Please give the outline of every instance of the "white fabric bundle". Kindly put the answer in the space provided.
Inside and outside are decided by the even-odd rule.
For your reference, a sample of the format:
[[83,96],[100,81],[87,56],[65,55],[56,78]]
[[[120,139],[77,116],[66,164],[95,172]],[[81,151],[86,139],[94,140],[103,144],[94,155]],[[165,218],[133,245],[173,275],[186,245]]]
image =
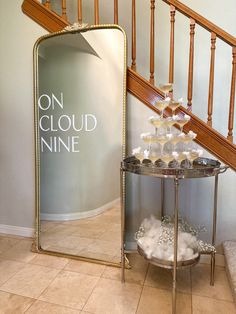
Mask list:
[[[144,234],[142,236],[138,236],[137,243],[142,249],[146,255],[149,259],[153,257],[156,258],[169,261],[174,261],[174,252],[173,225],[171,229],[171,227],[162,226],[161,221],[156,219],[155,217],[151,216],[149,219],[145,218],[141,225],[142,230],[144,230]],[[196,248],[198,241],[196,237],[189,233],[179,230],[178,235],[178,245],[177,260],[182,261],[192,259],[194,258],[199,254],[194,252],[194,248]],[[168,228],[168,232],[166,234],[165,232],[165,228]],[[169,237],[173,238],[167,238],[169,233]]]

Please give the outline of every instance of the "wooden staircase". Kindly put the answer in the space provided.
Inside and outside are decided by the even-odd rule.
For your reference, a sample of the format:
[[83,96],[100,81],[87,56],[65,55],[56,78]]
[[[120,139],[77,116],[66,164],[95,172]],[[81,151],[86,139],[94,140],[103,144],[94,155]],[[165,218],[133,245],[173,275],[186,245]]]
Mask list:
[[[185,133],[191,129],[198,134],[196,141],[203,147],[233,169],[236,170],[236,146],[233,142],[234,108],[235,98],[236,72],[236,38],[230,35],[212,23],[178,1],[174,0],[161,0],[170,5],[170,51],[169,74],[169,82],[174,82],[174,32],[175,14],[176,9],[190,19],[190,41],[189,60],[188,83],[188,110],[181,106],[178,110],[191,116],[190,122],[184,128]],[[212,126],[213,99],[214,79],[215,42],[217,37],[223,40],[232,47],[232,74],[229,111],[228,128],[228,136],[227,138],[215,130]],[[194,33],[196,23],[203,27],[211,33],[211,56],[209,82],[208,111],[208,118],[206,123],[191,112],[193,87],[193,70],[194,48]],[[154,104],[159,98],[164,98],[163,94],[154,84],[154,18],[155,0],[150,1],[151,16],[150,39],[150,77],[149,81],[137,73],[136,68],[136,28],[135,5],[135,0],[132,0],[132,63],[131,68],[128,68],[127,79],[127,86],[128,92],[135,96],[144,104],[157,113],[159,113]],[[43,4],[36,0],[24,0],[22,6],[23,12],[44,28],[50,32],[54,32],[62,30],[65,26],[69,25],[66,15],[66,0],[62,1],[62,17],[50,10],[50,1],[47,1]],[[99,0],[94,0],[94,24],[99,24]],[[118,0],[114,0],[114,22],[118,25]],[[78,0],[78,20],[82,23],[82,1]],[[167,109],[166,115],[171,115]]]

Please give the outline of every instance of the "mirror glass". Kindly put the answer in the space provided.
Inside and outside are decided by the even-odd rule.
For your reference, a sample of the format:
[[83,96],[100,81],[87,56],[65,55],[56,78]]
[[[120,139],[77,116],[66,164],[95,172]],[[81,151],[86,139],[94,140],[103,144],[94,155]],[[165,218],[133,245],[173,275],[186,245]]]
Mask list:
[[81,30],[68,31],[44,37],[37,42],[35,48],[35,87],[36,141],[37,195],[37,226],[36,247],[38,251],[42,251],[82,257],[112,263],[120,263],[121,231],[120,204],[120,184],[119,171],[125,144],[125,128],[123,124],[123,118],[125,105],[126,75],[126,49],[125,36],[121,28],[115,27],[94,27]]

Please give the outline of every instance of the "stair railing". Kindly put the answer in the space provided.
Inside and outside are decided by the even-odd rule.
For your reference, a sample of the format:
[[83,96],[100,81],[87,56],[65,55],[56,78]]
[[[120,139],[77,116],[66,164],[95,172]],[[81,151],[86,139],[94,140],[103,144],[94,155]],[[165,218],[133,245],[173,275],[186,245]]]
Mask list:
[[[198,134],[198,143],[217,156],[236,170],[236,147],[233,143],[233,135],[236,77],[236,38],[232,36],[194,11],[177,0],[161,0],[170,6],[170,44],[169,67],[169,81],[174,83],[174,61],[175,39],[175,13],[177,11],[185,15],[190,20],[190,27],[188,81],[188,110],[192,106],[194,59],[194,48],[195,26],[197,24],[206,29],[211,34],[210,45],[210,64],[209,79],[208,102],[208,115],[206,123],[181,106],[181,111],[188,113],[191,117],[191,129]],[[232,71],[230,93],[230,101],[228,119],[228,140],[218,132],[212,128],[212,122],[214,87],[215,67],[216,41],[219,38],[232,47]],[[131,69],[128,69],[128,82],[127,86],[128,90],[145,104],[155,111],[158,111],[153,105],[158,98],[164,97],[162,92],[156,87],[148,81],[136,72],[136,0],[132,0],[132,62]],[[65,14],[60,16],[52,11],[52,2],[49,0],[24,0],[22,6],[22,11],[49,31],[58,31],[68,25],[69,23]],[[150,46],[154,50],[154,33],[155,29],[154,25],[155,0],[150,0],[150,24],[154,31],[150,33]],[[99,23],[99,0],[94,0],[94,17]],[[78,21],[82,23],[82,8],[83,0],[78,0]],[[118,0],[114,0],[114,22],[118,22]],[[65,2],[61,0],[62,6],[66,12]],[[154,53],[150,54],[150,65],[151,63],[151,58],[154,58]]]
[[[234,121],[235,99],[236,77],[236,38],[232,36],[205,18],[177,0],[161,0],[170,6],[170,38],[169,61],[169,82],[174,84],[174,62],[175,40],[175,15],[177,10],[188,18],[190,23],[189,44],[189,56],[187,94],[187,107],[190,112],[192,109],[193,91],[194,83],[194,55],[195,27],[197,23],[211,34],[210,51],[211,49],[209,76],[208,98],[207,123],[212,128],[212,122],[214,98],[215,63],[216,47],[216,41],[219,38],[232,47],[232,69],[230,95],[230,101],[228,113],[228,132],[227,139],[231,142],[233,142],[233,131]],[[155,32],[155,10],[157,1],[153,0],[150,0],[150,73],[149,82],[154,85],[155,85]],[[132,53],[131,51],[132,59],[131,67],[135,72],[136,70],[136,1],[132,0]],[[99,24],[99,0],[94,0],[94,25]],[[114,23],[118,24],[118,0],[114,0]],[[78,0],[78,19],[79,23],[82,23],[82,0]],[[66,9],[66,0],[62,0],[62,17],[65,21],[67,20]],[[47,0],[44,4],[49,10],[51,7],[51,1]]]

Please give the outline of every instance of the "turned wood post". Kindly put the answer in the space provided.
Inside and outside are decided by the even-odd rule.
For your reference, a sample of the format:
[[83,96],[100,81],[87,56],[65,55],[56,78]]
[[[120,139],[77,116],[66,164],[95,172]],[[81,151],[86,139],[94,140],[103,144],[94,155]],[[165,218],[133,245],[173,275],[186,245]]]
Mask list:
[[132,62],[131,67],[135,72],[136,70],[136,1],[134,0],[132,0]]
[[188,102],[187,101],[188,109],[188,110],[192,111],[192,104],[193,86],[193,74],[194,56],[194,44],[195,26],[195,20],[191,19],[190,20],[190,41],[189,56],[189,60],[188,79],[188,92],[187,96]]
[[94,0],[94,23],[95,25],[99,24],[99,0]]
[[45,4],[44,4],[46,8],[51,9],[51,4],[50,0],[46,0]]
[[154,40],[155,34],[155,0],[151,0],[151,4],[150,9],[151,9],[150,26],[150,83],[153,84],[154,84],[154,72],[155,64],[154,60],[155,56]]
[[234,118],[234,114],[235,96],[236,78],[236,47],[233,47],[232,52],[232,75],[231,82],[230,101],[229,117],[228,124],[228,137],[227,137],[232,143],[233,141],[233,132]]
[[79,24],[82,24],[82,0],[78,0],[78,20]]
[[62,0],[62,18],[65,20],[67,20],[66,3],[66,0]]
[[207,124],[210,126],[212,126],[212,122],[213,104],[214,84],[215,63],[215,58],[216,40],[216,34],[212,32],[211,35],[211,55],[210,68],[209,83],[208,102],[208,113]]
[[114,0],[114,24],[118,24],[118,0]]
[[174,6],[171,5],[170,8],[170,25],[171,23],[170,30],[170,50],[169,67],[169,83],[173,83],[174,81],[174,39],[175,21],[175,15],[176,11]]

